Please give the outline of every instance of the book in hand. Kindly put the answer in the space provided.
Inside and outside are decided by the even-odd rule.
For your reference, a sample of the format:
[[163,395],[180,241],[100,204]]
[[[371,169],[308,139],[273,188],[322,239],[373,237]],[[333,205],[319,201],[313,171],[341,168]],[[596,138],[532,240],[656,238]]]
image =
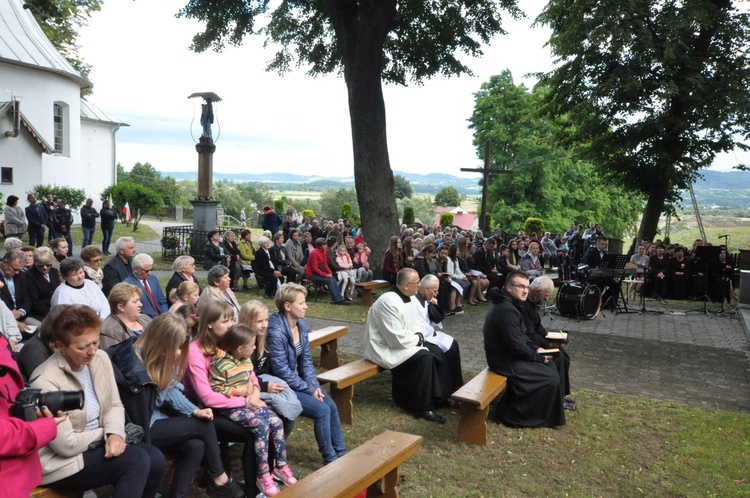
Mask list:
[[546,337],[546,338],[549,341],[568,343],[568,333],[561,331],[548,331]]
[[560,351],[559,348],[549,348],[547,349],[538,349],[537,352],[540,355],[544,355],[551,356],[558,355]]

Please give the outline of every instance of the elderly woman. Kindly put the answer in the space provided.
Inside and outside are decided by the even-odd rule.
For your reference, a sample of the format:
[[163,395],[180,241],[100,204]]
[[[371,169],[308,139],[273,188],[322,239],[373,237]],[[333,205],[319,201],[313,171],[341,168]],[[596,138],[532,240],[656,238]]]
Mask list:
[[255,259],[253,262],[253,267],[256,278],[259,276],[265,280],[265,296],[272,300],[279,285],[283,284],[283,274],[275,268],[271,258],[269,249],[271,246],[271,240],[267,237],[263,236],[258,239],[259,248],[255,254]]
[[223,264],[228,265],[229,255],[226,254],[223,246],[220,242],[220,235],[218,230],[212,230],[207,233],[207,238],[208,240],[204,248],[204,262],[203,266],[205,270],[209,270],[217,265]]
[[99,345],[100,349],[105,350],[111,346],[118,344],[132,337],[140,335],[152,320],[151,316],[141,313],[142,304],[141,300],[142,292],[138,286],[123,282],[114,286],[107,298],[110,310],[110,315],[106,317],[102,325]]
[[53,261],[55,268],[59,269],[62,261],[68,257],[68,252],[69,248],[67,240],[63,238],[59,237],[51,240],[49,246],[53,252],[54,257],[56,261]]
[[3,211],[5,219],[5,232],[6,236],[18,235],[20,238],[26,232],[27,224],[24,208],[18,206],[19,198],[13,194],[7,197],[6,206]]
[[250,230],[245,229],[240,232],[240,237],[241,239],[238,245],[239,257],[239,261],[242,273],[243,283],[243,290],[249,290],[247,283],[248,277],[253,273],[252,266],[255,256],[256,249],[252,241],[252,234]]
[[26,257],[26,267],[24,271],[29,271],[34,265],[33,255],[36,247],[32,246],[21,246],[21,251],[25,253]]
[[200,408],[187,399],[177,385],[186,369],[188,357],[189,337],[185,320],[174,314],[165,314],[156,318],[138,338],[131,338],[111,348],[106,351],[121,374],[116,376],[119,392],[129,419],[143,428],[145,432],[144,440],[162,450],[169,450],[175,456],[169,498],[187,497],[193,480],[198,471],[205,456],[207,471],[210,478],[206,491],[209,496],[243,497],[245,493],[224,471],[215,429],[212,421],[214,412],[209,408]]
[[235,234],[233,230],[228,230],[224,233],[222,245],[224,249],[224,253],[228,256],[228,261],[226,265],[230,270],[230,288],[235,292],[239,291],[237,284],[241,275],[241,271],[239,265],[239,257],[240,255],[237,243],[235,240]]
[[182,255],[176,258],[172,266],[174,273],[170,279],[166,287],[166,295],[169,306],[173,306],[174,302],[170,296],[173,289],[177,289],[181,283],[186,281],[196,283],[198,286],[200,294],[201,288],[199,282],[195,275],[196,269],[195,261],[193,257],[186,255]]
[[26,274],[26,278],[29,296],[31,301],[31,309],[29,313],[31,317],[40,321],[44,319],[50,310],[52,297],[55,291],[60,284],[61,280],[59,271],[53,267],[54,257],[51,249],[47,247],[40,247],[35,249],[33,259],[34,265]]
[[234,309],[235,322],[238,318],[240,307],[234,293],[230,287],[230,280],[229,271],[226,267],[219,265],[210,270],[207,278],[208,284],[201,294],[196,306],[201,314],[208,301],[219,300],[228,303]]
[[304,319],[307,306],[305,300],[307,292],[305,288],[298,284],[289,283],[282,286],[275,296],[275,302],[278,312],[269,316],[268,337],[269,357],[272,375],[282,379],[295,393],[303,408],[302,415],[313,419],[315,437],[325,465],[347,454],[336,403],[322,389],[317,380],[308,337],[310,330]]
[[51,325],[58,350],[32,373],[31,386],[47,391],[84,390],[84,409],[69,411],[68,418],[59,425],[56,438],[38,452],[42,463],[42,484],[65,489],[88,489],[112,484],[112,496],[118,498],[138,496],[150,498],[156,496],[167,464],[159,450],[146,443],[126,444],[125,412],[119,395],[111,362],[106,353],[98,350],[100,319],[89,306],[71,307],[62,310]]
[[103,280],[103,272],[101,264],[103,254],[101,250],[95,246],[90,245],[83,248],[80,254],[80,256],[84,263],[84,270],[86,278],[92,281],[101,289]]
[[100,318],[106,318],[110,313],[110,309],[109,304],[101,289],[92,281],[85,278],[84,265],[83,261],[77,257],[72,257],[64,259],[60,266],[60,272],[65,282],[56,288],[53,294],[51,301],[52,306],[60,304],[71,304],[86,305],[94,309]]

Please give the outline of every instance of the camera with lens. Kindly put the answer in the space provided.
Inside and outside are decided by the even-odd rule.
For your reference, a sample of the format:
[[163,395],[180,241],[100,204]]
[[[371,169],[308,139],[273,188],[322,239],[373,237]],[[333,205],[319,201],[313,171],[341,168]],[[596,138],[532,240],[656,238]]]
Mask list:
[[43,393],[37,388],[26,388],[17,395],[14,405],[11,407],[10,414],[15,417],[25,421],[33,421],[38,419],[35,408],[45,406],[49,409],[52,414],[56,414],[59,411],[67,411],[83,409],[84,403],[84,393],[82,390],[74,391],[54,391]]

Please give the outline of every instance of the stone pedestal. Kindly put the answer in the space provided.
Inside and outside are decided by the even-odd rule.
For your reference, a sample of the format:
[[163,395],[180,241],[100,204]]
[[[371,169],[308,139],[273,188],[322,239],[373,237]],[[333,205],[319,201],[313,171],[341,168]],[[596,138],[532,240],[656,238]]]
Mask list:
[[200,232],[207,232],[216,229],[217,209],[218,201],[208,200],[192,200],[190,201],[193,206],[193,230]]

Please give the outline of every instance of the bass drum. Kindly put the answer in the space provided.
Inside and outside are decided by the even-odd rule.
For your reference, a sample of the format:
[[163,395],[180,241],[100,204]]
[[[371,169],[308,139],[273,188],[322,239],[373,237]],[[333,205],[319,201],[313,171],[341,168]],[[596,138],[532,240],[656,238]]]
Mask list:
[[597,286],[591,285],[583,285],[576,283],[565,283],[559,290],[556,300],[557,309],[560,315],[573,318],[580,318],[590,320],[595,318],[600,311],[601,303],[601,293]]

